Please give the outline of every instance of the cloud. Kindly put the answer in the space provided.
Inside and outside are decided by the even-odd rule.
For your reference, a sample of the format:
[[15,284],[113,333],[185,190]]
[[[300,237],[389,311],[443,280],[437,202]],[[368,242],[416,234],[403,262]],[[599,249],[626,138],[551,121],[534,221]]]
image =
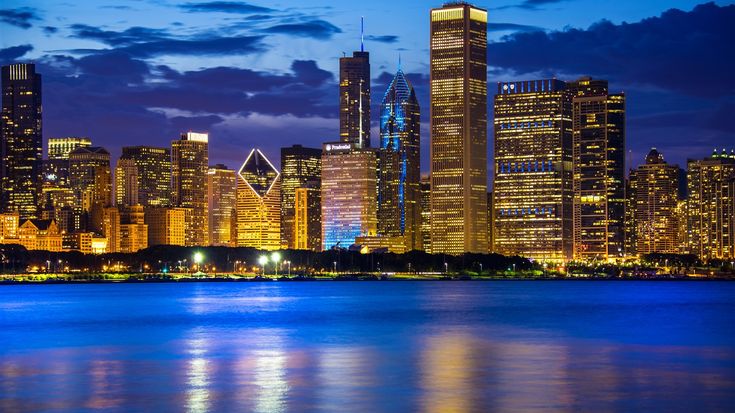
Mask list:
[[190,12],[214,12],[240,14],[267,13],[274,10],[266,7],[258,6],[243,2],[223,1],[212,1],[214,2],[188,3],[179,6],[180,8]]
[[0,22],[25,29],[32,27],[32,21],[40,19],[35,10],[35,9],[24,7],[23,8],[13,9],[0,9]]
[[50,34],[48,35],[57,33],[59,29],[55,27],[51,26],[44,26],[43,29],[44,33],[48,34]]
[[331,38],[333,34],[342,33],[341,29],[326,21],[318,19],[297,23],[289,23],[272,26],[261,30],[264,33],[279,34],[302,37],[308,37],[322,40]]
[[[216,34],[208,34],[185,37],[176,37],[166,30],[142,27],[132,27],[122,31],[103,30],[97,27],[81,24],[75,24],[69,27],[73,30],[72,37],[98,41],[104,44],[115,47],[115,50],[137,57],[152,57],[166,55],[182,55],[201,56],[251,54],[263,51],[265,47],[262,42],[264,36],[220,36]],[[108,53],[112,49],[77,49],[72,52],[85,54]]]
[[495,32],[512,31],[517,32],[521,31],[525,32],[532,31],[543,31],[544,29],[540,27],[536,26],[518,24],[512,23],[488,22],[487,28],[488,32]]
[[29,45],[19,45],[16,46],[0,49],[0,63],[5,64],[14,61],[18,58],[33,50],[33,46]]
[[645,19],[639,22],[615,24],[605,20],[595,23],[587,29],[573,29],[549,32],[518,32],[504,37],[501,41],[488,44],[488,55],[492,56],[491,65],[519,74],[543,72],[565,76],[588,74],[606,78],[623,86],[651,87],[699,96],[718,96],[733,95],[735,87],[732,75],[735,71],[735,56],[732,51],[735,34],[735,5],[720,7],[712,3],[696,6],[690,13],[672,8],[660,16]]
[[524,9],[529,10],[540,10],[544,6],[564,2],[570,0],[525,0],[520,3],[515,5],[502,6],[493,9],[498,10],[516,8]]
[[396,43],[399,39],[399,37],[395,35],[369,35],[364,37],[366,38],[364,39],[371,41],[385,43]]

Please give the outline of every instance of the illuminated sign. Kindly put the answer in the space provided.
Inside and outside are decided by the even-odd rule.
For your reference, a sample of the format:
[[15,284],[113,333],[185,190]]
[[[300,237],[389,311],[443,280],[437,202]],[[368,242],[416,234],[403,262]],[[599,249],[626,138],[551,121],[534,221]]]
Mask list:
[[326,151],[345,150],[350,150],[353,146],[349,143],[333,143],[331,144],[327,144],[325,145],[325,149]]

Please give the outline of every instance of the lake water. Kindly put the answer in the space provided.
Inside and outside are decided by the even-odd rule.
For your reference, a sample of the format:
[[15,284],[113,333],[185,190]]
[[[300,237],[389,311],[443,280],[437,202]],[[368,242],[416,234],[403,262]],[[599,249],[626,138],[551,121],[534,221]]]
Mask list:
[[436,412],[617,411],[668,412],[735,411],[735,282],[549,281],[438,282],[347,282],[23,285],[0,287],[0,412],[30,411],[275,412],[283,411],[378,412]]

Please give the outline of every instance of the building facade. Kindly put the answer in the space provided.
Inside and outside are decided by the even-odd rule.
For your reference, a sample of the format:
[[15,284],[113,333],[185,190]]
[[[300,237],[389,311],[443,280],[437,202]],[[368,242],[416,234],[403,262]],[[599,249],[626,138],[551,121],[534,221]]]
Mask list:
[[74,194],[76,199],[75,211],[82,216],[79,227],[74,230],[83,229],[102,233],[102,223],[103,209],[111,205],[112,201],[112,188],[110,164],[110,153],[103,147],[78,147],[69,154],[69,178],[70,188]]
[[386,90],[380,108],[380,148],[378,152],[378,205],[377,214],[379,235],[391,237],[403,237],[406,250],[422,250],[420,195],[420,111],[418,101],[413,88],[400,68]]
[[499,83],[494,105],[495,167],[494,194],[495,225],[494,238],[494,252],[505,255],[518,255],[542,261],[562,261],[572,259],[573,241],[572,108],[572,94],[568,91],[564,82],[554,79]]
[[18,211],[21,219],[33,219],[38,217],[38,209],[41,198],[42,172],[43,167],[42,152],[42,90],[41,75],[36,73],[34,64],[19,63],[3,66],[0,71],[0,77],[2,88],[2,111],[0,121],[0,212]]
[[92,146],[91,139],[84,137],[61,137],[57,138],[48,138],[47,159],[44,163],[44,182],[56,187],[68,187],[69,171],[69,154],[74,150],[80,147],[88,147]]
[[166,148],[147,146],[122,147],[122,152],[121,159],[130,160],[137,167],[137,195],[138,203],[144,206],[167,206],[171,204],[171,170],[172,166],[171,161],[171,150]]
[[368,149],[361,149],[355,144],[338,142],[323,144],[322,167],[321,206],[322,216],[322,249],[347,248],[354,244],[357,237],[362,236],[377,235],[377,161],[375,151]]
[[281,179],[278,171],[259,149],[252,149],[238,172],[237,197],[237,223],[236,232],[237,246],[244,247],[251,247],[266,250],[277,250],[281,248],[280,212],[281,188]]
[[422,247],[424,252],[431,253],[431,199],[430,190],[431,186],[429,177],[422,177],[420,183],[421,207],[421,227]]
[[[321,149],[311,148],[306,148],[300,145],[292,145],[294,146],[281,148],[281,241],[284,248],[297,249],[320,249],[321,226],[319,214],[314,214],[312,209],[320,204],[319,199],[321,180]],[[298,189],[302,189],[301,193],[300,216],[300,228],[296,229],[297,210],[296,205]]]
[[688,246],[688,252],[698,255],[702,260],[721,259],[735,259],[735,192],[735,153],[728,153],[723,150],[720,154],[716,150],[710,157],[700,160],[689,160],[687,177],[688,193],[688,200],[687,211],[689,235]]
[[487,251],[487,206],[486,202],[487,182],[487,12],[465,3],[448,3],[444,7],[431,10],[430,62],[431,66],[431,233],[432,253],[460,254],[466,252],[483,253]]
[[631,172],[630,177],[631,204],[633,216],[635,234],[634,239],[636,243],[630,247],[639,256],[652,253],[679,253],[678,229],[677,214],[678,203],[679,169],[677,165],[670,165],[665,162],[662,154],[653,148],[646,157],[645,163]]
[[574,260],[609,260],[622,258],[624,250],[625,195],[625,94],[609,94],[607,81],[585,77],[566,85],[573,94],[573,114],[574,220]]
[[216,246],[229,246],[233,240],[231,233],[231,229],[232,225],[231,220],[233,211],[236,206],[236,191],[237,179],[236,172],[221,164],[218,164],[209,168],[207,179],[209,210],[209,234],[210,244]]
[[340,100],[340,138],[342,142],[349,142],[359,148],[370,147],[370,84],[371,80],[370,73],[369,53],[364,51],[364,47],[361,46],[361,51],[354,51],[351,57],[344,56],[340,58],[340,81],[339,86]]
[[205,246],[209,244],[208,238],[209,232],[208,228],[209,220],[208,214],[207,185],[207,173],[209,168],[208,145],[208,135],[204,133],[187,132],[182,134],[179,140],[173,141],[171,153],[172,157],[172,178],[171,182],[172,194],[172,204],[177,207],[191,209],[187,220],[186,235],[186,246]]
[[144,222],[148,227],[148,246],[163,245],[172,245],[185,246],[185,230],[186,226],[185,221],[186,208],[163,207],[153,206],[144,208]]
[[115,196],[115,205],[121,206],[128,205],[135,205],[139,204],[139,200],[138,196],[139,192],[138,181],[139,183],[138,172],[138,168],[133,160],[120,158],[117,163],[115,170],[115,188],[114,192]]

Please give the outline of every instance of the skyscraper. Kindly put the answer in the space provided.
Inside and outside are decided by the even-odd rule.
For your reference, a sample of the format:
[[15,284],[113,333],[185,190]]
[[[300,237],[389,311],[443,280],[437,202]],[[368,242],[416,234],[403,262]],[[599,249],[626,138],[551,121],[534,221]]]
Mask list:
[[36,73],[34,64],[19,64],[2,66],[0,79],[2,84],[2,114],[0,131],[2,139],[0,143],[0,212],[18,211],[21,220],[37,218],[41,196],[42,174],[42,98],[41,75]]
[[608,94],[608,81],[584,77],[575,82],[567,83],[567,87],[573,94],[573,154],[574,176],[574,258],[579,260],[590,259],[610,259],[622,257],[624,246],[625,197],[625,94]]
[[122,152],[121,159],[125,159],[132,160],[137,168],[138,192],[137,197],[140,204],[144,206],[166,206],[171,204],[171,150],[167,148],[154,147],[148,146],[133,146],[122,148]]
[[494,252],[506,255],[518,255],[539,260],[559,261],[572,259],[573,236],[572,113],[572,93],[567,90],[564,82],[554,79],[499,83],[494,103],[495,169],[494,192],[495,225],[494,238]]
[[399,69],[388,87],[381,103],[380,122],[380,148],[378,152],[378,234],[385,236],[403,236],[407,250],[421,249],[422,242],[420,225],[421,221],[420,196],[420,111],[418,101],[413,88],[406,78],[399,64]]
[[279,172],[259,149],[252,149],[238,172],[237,197],[237,222],[236,231],[237,241],[236,245],[242,247],[252,247],[267,250],[277,250],[281,248],[280,216],[281,181]]
[[138,169],[133,159],[126,159],[120,158],[117,163],[115,170],[115,205],[121,206],[139,205],[138,190]]
[[60,138],[48,138],[47,160],[44,163],[44,181],[55,187],[68,187],[69,163],[69,153],[79,147],[90,147],[92,144],[91,139],[83,137],[62,137]]
[[174,206],[190,209],[187,215],[186,246],[201,246],[208,245],[208,222],[207,177],[208,167],[208,134],[204,133],[187,132],[182,134],[180,139],[172,142],[172,148],[171,152],[172,158],[172,202]]
[[90,147],[82,146],[69,153],[69,177],[70,187],[76,198],[76,212],[86,214],[86,218],[80,222],[80,229],[92,230],[102,232],[103,209],[111,205],[112,201],[112,188],[110,164],[110,153],[103,147]]
[[676,213],[678,201],[679,169],[677,165],[670,165],[665,162],[662,154],[653,148],[646,157],[645,163],[631,172],[630,176],[634,226],[636,244],[633,246],[638,255],[653,253],[678,253],[678,227],[676,219]]
[[441,8],[431,10],[431,39],[430,43],[431,65],[431,221],[432,253],[460,254],[466,252],[483,253],[487,251],[487,64],[486,56],[487,40],[487,12],[465,3],[449,3]]
[[218,164],[209,168],[208,177],[209,227],[209,237],[211,245],[220,246],[228,246],[233,240],[231,236],[231,223],[232,213],[236,205],[236,192],[237,180],[236,171],[227,168],[225,165]]
[[340,58],[340,82],[339,86],[340,100],[340,138],[342,142],[349,142],[355,144],[359,148],[370,147],[370,72],[369,53],[364,51],[364,46],[361,42],[361,50],[353,52],[352,57],[345,56]]
[[716,150],[710,157],[700,160],[689,160],[687,177],[689,198],[687,208],[689,235],[689,252],[698,255],[702,260],[721,259],[735,259],[735,153],[727,154],[724,149],[720,154]]
[[321,187],[313,186],[303,186],[295,189],[294,201],[293,240],[293,249],[306,250],[320,251],[322,246],[321,239]]
[[323,147],[322,166],[321,206],[322,210],[322,249],[327,250],[337,247],[346,248],[352,245],[359,236],[376,235],[377,229],[376,209],[377,205],[377,162],[375,152],[369,149],[361,149],[352,143],[325,143]]
[[[307,148],[300,145],[292,145],[294,146],[281,148],[281,240],[284,247],[294,249],[303,249],[320,248],[321,242],[314,246],[312,242],[305,242],[311,247],[297,248],[295,223],[296,215],[296,192],[299,188],[315,190],[310,193],[308,191],[302,194],[302,201],[307,203],[301,205],[303,214],[308,213],[307,199],[303,197],[311,196],[310,205],[319,204],[319,200],[314,198],[320,196],[321,170],[321,149]],[[311,219],[318,219],[315,226],[311,225],[311,239],[320,238],[321,229],[320,217],[310,214]],[[302,226],[301,231],[308,231],[310,227],[304,219],[305,215],[301,219]],[[304,235],[308,240],[310,235]]]
[[421,225],[422,247],[425,252],[431,253],[431,226],[430,179],[429,177],[422,177],[420,182],[421,204]]

